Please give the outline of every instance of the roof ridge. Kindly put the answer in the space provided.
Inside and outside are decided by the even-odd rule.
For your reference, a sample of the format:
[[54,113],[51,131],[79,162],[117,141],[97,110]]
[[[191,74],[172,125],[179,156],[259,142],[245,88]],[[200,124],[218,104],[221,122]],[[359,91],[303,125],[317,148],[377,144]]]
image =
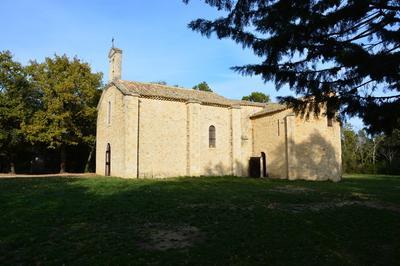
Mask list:
[[211,91],[206,91],[196,90],[184,87],[179,87],[168,85],[161,84],[157,83],[148,82],[134,81],[122,80],[118,80],[121,82],[135,83],[147,85],[152,85],[161,87],[165,87],[171,89],[183,90],[187,91],[187,90],[195,92],[204,93],[209,93],[217,95],[221,97],[227,98],[215,92]]
[[154,96],[187,100],[192,99],[196,99],[201,102],[208,103],[214,103],[223,105],[228,106],[238,105],[243,106],[254,106],[266,108],[267,104],[265,103],[261,103],[242,100],[234,99],[230,99],[226,97],[215,92],[210,92],[191,89],[183,87],[174,87],[174,86],[145,82],[123,80],[115,80],[116,86],[122,87],[122,91],[126,94],[130,91],[136,94],[146,96]]
[[290,109],[286,106],[278,103],[270,103],[269,106],[267,104],[265,108],[251,115],[250,118],[255,118],[271,114],[271,113],[275,113]]

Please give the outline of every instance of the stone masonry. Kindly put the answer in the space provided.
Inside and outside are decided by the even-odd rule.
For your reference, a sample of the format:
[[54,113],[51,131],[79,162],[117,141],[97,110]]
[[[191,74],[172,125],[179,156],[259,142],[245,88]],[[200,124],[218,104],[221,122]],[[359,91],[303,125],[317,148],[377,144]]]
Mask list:
[[[102,175],[106,174],[106,151],[108,143],[111,148],[110,163],[111,175],[128,178],[159,178],[181,176],[222,175],[248,176],[248,164],[250,156],[260,156],[262,151],[266,154],[267,170],[269,177],[276,178],[340,181],[341,170],[340,124],[334,121],[332,126],[328,126],[326,116],[314,117],[308,120],[295,115],[291,110],[277,104],[264,104],[227,99],[214,93],[143,83],[125,81],[121,80],[122,50],[113,47],[109,52],[110,66],[110,82],[104,91],[98,104],[96,162],[96,173]],[[209,126],[215,126],[215,148],[209,145]]]

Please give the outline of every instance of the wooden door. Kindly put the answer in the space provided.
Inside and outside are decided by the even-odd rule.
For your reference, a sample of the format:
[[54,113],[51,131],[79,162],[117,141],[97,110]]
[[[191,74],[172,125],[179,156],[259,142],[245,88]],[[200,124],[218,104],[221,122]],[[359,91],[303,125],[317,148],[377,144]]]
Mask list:
[[261,167],[260,162],[260,157],[251,157],[249,163],[249,175],[250,177],[254,177],[259,178],[261,174],[260,167]]

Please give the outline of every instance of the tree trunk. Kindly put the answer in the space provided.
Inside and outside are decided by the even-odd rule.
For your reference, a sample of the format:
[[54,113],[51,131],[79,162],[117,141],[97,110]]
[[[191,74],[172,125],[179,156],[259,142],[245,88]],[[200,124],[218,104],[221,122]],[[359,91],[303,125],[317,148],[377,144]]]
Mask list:
[[66,173],[66,152],[65,145],[62,145],[61,148],[61,154],[60,159],[61,157],[60,170],[60,174],[65,173]]
[[84,172],[87,173],[89,172],[89,168],[90,162],[91,161],[94,150],[94,146],[95,147],[93,144],[90,148],[90,150],[86,163]]
[[373,165],[373,172],[376,173],[376,155],[377,143],[376,138],[373,138],[373,153],[372,155],[373,159],[372,157]]
[[8,173],[12,174],[16,174],[15,167],[15,165],[13,161],[11,162],[10,163],[10,172]]
[[10,154],[10,169],[9,174],[16,174],[15,168],[15,164],[14,159],[14,157],[15,159],[14,154]]

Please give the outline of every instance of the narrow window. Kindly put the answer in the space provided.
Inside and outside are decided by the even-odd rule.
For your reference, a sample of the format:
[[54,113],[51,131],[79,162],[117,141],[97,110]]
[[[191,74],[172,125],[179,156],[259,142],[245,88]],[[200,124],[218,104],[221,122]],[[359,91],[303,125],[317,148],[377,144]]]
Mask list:
[[111,121],[111,101],[108,102],[108,107],[107,120],[107,124],[110,125]]
[[114,77],[115,69],[114,65],[115,67],[115,61],[113,57],[112,62],[112,67],[111,65],[112,71],[112,79],[114,79],[115,75]]
[[215,148],[216,146],[216,133],[215,126],[211,125],[209,128],[209,148]]
[[277,131],[279,137],[280,135],[280,123],[278,118],[277,123],[277,127],[278,133]]

